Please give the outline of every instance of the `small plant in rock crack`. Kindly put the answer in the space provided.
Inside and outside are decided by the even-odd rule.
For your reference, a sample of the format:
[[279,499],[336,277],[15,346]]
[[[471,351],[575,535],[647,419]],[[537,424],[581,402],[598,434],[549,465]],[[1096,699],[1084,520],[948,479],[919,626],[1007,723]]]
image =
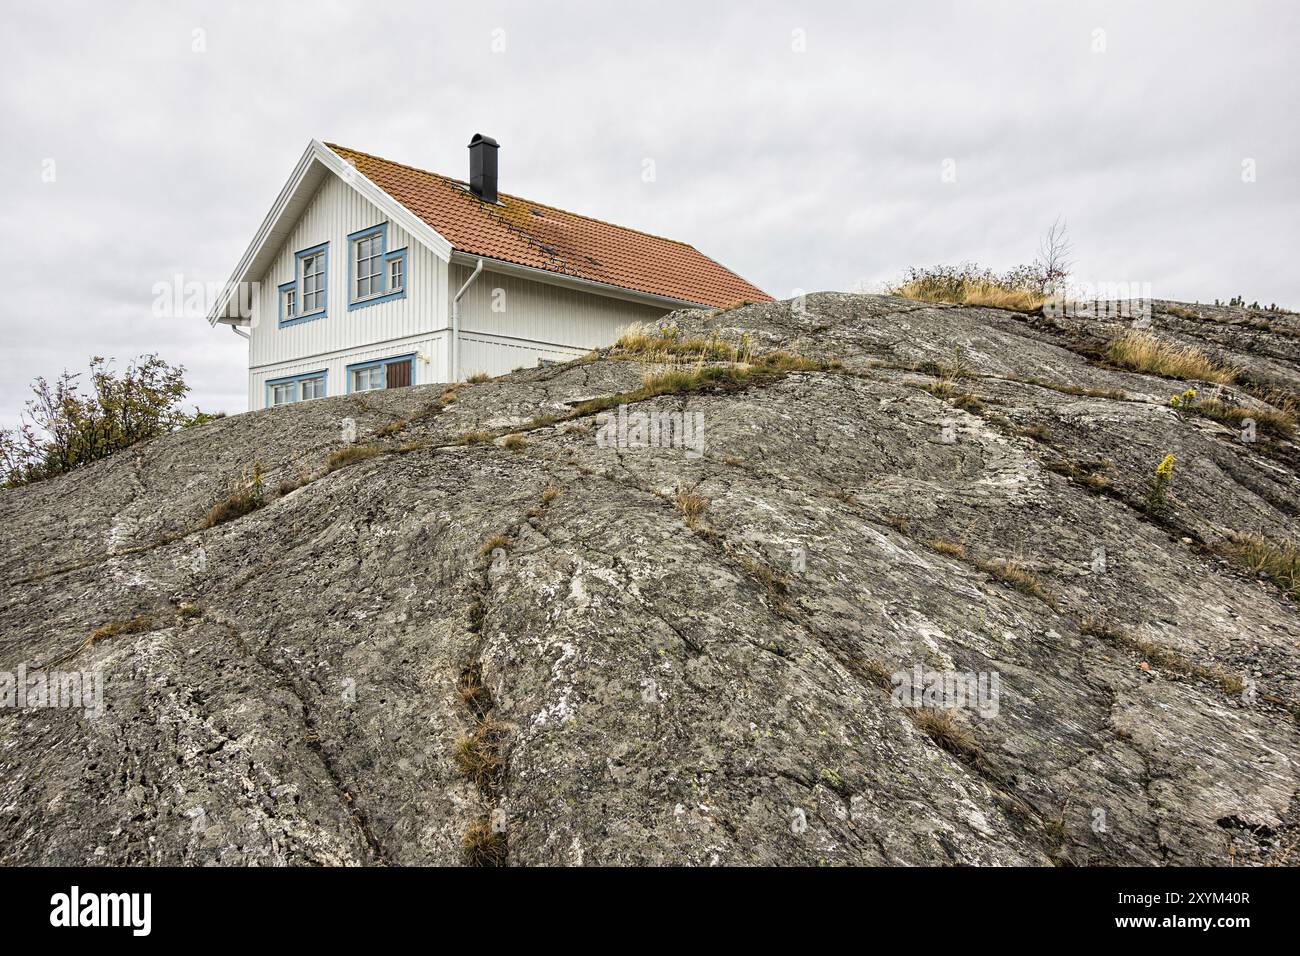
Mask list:
[[483,718],[478,721],[472,733],[457,740],[454,750],[454,756],[458,769],[486,795],[494,795],[499,787],[505,765],[504,746],[509,733],[509,726],[489,718]]
[[227,498],[213,506],[207,513],[200,527],[206,529],[243,516],[262,507],[266,504],[263,472],[260,463],[255,462],[249,471],[242,474],[233,482],[230,493]]
[[481,557],[493,556],[495,560],[495,553],[499,551],[507,551],[514,542],[507,534],[495,534],[486,540],[481,547],[479,553]]
[[1146,505],[1148,512],[1155,514],[1164,513],[1169,507],[1169,494],[1172,483],[1175,461],[1175,456],[1171,453],[1165,455],[1154,471],[1153,476],[1148,486]]
[[961,344],[954,344],[951,359],[942,366],[943,377],[951,379],[961,379],[969,376],[972,370],[964,358]]
[[674,506],[682,515],[688,527],[695,528],[708,505],[708,501],[698,492],[698,483],[686,485],[679,485],[673,498]]
[[507,842],[504,834],[494,829],[490,817],[482,817],[471,824],[462,836],[462,846],[465,863],[470,866],[481,867],[497,867],[505,865],[507,857]]
[[1171,395],[1169,401],[1170,406],[1180,420],[1185,421],[1194,413],[1197,393],[1195,389],[1188,388],[1180,394]]

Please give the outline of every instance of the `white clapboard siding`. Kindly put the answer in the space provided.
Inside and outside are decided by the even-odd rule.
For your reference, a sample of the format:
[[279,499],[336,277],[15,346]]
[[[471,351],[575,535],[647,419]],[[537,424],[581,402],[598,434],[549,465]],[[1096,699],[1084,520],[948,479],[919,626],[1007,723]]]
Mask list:
[[[488,265],[462,299],[460,309],[462,335],[485,332],[485,337],[499,336],[531,343],[536,346],[586,351],[611,345],[622,329],[634,324],[652,322],[668,312],[667,308],[638,304],[494,272]],[[450,285],[453,290],[458,290],[473,271],[468,267],[452,264]],[[462,342],[462,372],[479,370],[468,361],[466,345]]]
[[[338,177],[329,176],[319,189],[271,267],[261,279],[255,315],[250,332],[250,372],[302,358],[368,346],[433,331],[446,325],[447,308],[446,287],[447,264],[393,223],[388,224],[388,252],[406,247],[406,297],[351,311],[347,309],[350,250],[347,235],[387,221],[385,215]],[[278,286],[294,279],[295,253],[328,241],[327,316],[283,328],[278,327]]]

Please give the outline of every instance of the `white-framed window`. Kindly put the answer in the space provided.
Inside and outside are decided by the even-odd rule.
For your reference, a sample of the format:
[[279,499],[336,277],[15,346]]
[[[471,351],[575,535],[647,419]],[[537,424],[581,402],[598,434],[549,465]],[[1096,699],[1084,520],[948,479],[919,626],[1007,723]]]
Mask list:
[[303,315],[309,315],[324,309],[324,278],[325,268],[323,251],[302,256],[301,263],[302,298]]
[[283,303],[283,318],[287,320],[296,317],[296,312],[297,294],[296,289],[290,288],[282,291]]
[[386,370],[384,365],[376,365],[371,367],[353,370],[352,390],[357,392],[381,389],[385,388],[386,380]]
[[354,296],[357,300],[381,294],[383,290],[382,285],[382,239],[379,231],[354,240],[354,271],[355,283]]
[[289,404],[296,401],[296,389],[297,383],[293,382],[287,382],[270,386],[270,405],[275,406]]
[[396,292],[402,290],[404,279],[404,258],[399,256],[390,260],[388,264],[388,288],[390,292]]
[[307,401],[325,397],[326,392],[325,385],[325,378],[321,376],[312,378],[303,379],[300,384],[300,401]]

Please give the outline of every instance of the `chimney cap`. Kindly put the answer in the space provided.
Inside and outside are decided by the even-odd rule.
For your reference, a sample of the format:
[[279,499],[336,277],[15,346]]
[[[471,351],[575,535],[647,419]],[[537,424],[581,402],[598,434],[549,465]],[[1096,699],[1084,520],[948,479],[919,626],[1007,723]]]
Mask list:
[[499,143],[491,137],[480,133],[475,133],[468,145],[471,147],[478,145],[487,145],[495,148],[499,148]]

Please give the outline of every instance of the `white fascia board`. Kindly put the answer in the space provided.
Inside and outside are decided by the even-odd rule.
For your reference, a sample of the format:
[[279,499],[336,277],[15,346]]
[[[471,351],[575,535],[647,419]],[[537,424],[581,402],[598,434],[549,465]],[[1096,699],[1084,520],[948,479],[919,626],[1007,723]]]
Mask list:
[[485,271],[501,273],[597,295],[642,304],[665,307],[669,309],[707,309],[713,307],[706,304],[641,292],[610,284],[554,272],[492,258],[454,250],[450,260],[452,264],[472,267],[478,260],[483,259]]
[[311,177],[315,163],[339,177],[441,259],[449,260],[452,248],[449,242],[404,206],[318,140],[313,138],[208,315],[209,324],[246,325],[248,320],[225,315],[231,296],[241,283],[250,280],[263,254],[275,251],[267,246],[289,206],[309,179],[319,180],[319,173]]
[[444,261],[449,259],[452,249],[451,243],[410,210],[363,175],[353,166],[322,143],[313,139],[312,145],[318,152],[318,159],[329,169],[350,185],[365,198],[388,215],[389,219],[397,224]]

